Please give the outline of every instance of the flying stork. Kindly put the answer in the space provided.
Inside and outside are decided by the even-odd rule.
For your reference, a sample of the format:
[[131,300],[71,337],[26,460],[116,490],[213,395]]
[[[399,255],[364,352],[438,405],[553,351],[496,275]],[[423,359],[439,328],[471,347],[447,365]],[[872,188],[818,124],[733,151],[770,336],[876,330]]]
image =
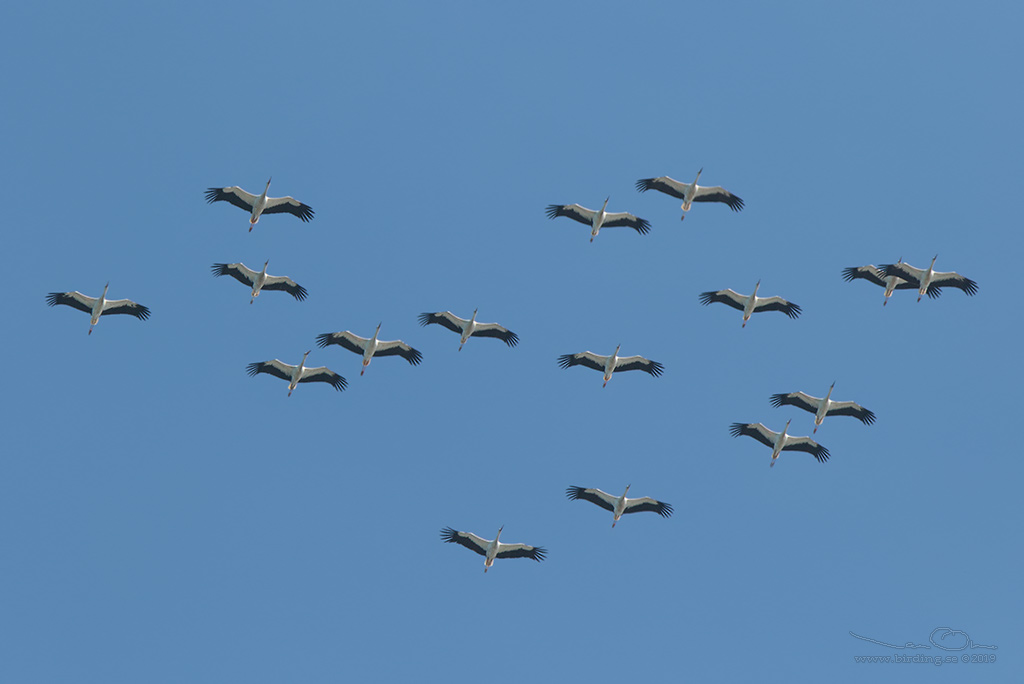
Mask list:
[[504,526],[501,526],[494,540],[486,540],[469,532],[458,531],[448,526],[441,530],[441,539],[447,543],[457,543],[485,557],[484,573],[490,568],[496,558],[530,558],[539,562],[545,559],[547,551],[542,547],[536,547],[519,543],[500,543],[499,538]]
[[655,190],[683,200],[681,221],[685,219],[685,212],[689,211],[692,202],[719,202],[727,204],[732,210],[737,212],[743,209],[744,203],[742,199],[719,186],[708,187],[696,185],[703,169],[701,168],[693,182],[688,184],[678,181],[666,176],[655,178],[641,179],[636,182],[636,187],[639,192],[645,192],[649,190]]
[[[858,267],[848,267],[843,270],[844,281],[851,282],[855,279],[863,279],[885,288],[883,307],[887,304],[888,299],[896,289],[916,289],[915,285],[899,277],[886,275],[884,270],[877,268],[873,265]],[[898,263],[902,263],[901,257]]]
[[460,318],[449,311],[433,313],[423,313],[419,315],[420,325],[438,324],[452,331],[460,334],[460,341],[459,352],[471,336],[497,338],[502,340],[510,347],[516,346],[518,342],[518,337],[515,333],[496,323],[478,323],[476,319],[478,309],[475,309],[470,320]]
[[613,227],[626,226],[632,228],[642,235],[646,235],[650,230],[650,222],[629,213],[624,212],[614,213],[605,211],[610,197],[607,197],[601,209],[596,211],[583,207],[579,204],[563,205],[551,204],[546,209],[546,214],[551,219],[561,216],[568,217],[586,225],[590,225],[592,229],[590,243],[597,236],[602,227]]
[[914,287],[918,288],[919,294],[917,301],[920,302],[922,296],[926,294],[931,298],[938,298],[941,294],[941,287],[953,287],[961,289],[969,296],[973,296],[977,291],[977,282],[953,272],[934,272],[934,264],[937,258],[937,254],[927,269],[919,269],[904,263],[890,264],[881,266],[879,270],[884,272],[888,276],[894,276],[904,279]]
[[629,499],[626,496],[631,485],[627,485],[626,489],[622,495],[617,497],[598,489],[573,486],[567,488],[566,493],[570,500],[585,500],[593,503],[605,509],[613,512],[614,516],[612,525],[613,529],[622,515],[640,512],[654,512],[666,518],[671,516],[673,508],[670,504],[647,497]]
[[619,357],[618,352],[622,345],[618,345],[612,355],[608,356],[597,355],[589,351],[573,354],[564,354],[557,359],[560,367],[567,368],[577,365],[581,365],[603,372],[604,376],[603,388],[611,378],[613,373],[634,370],[642,370],[655,377],[660,376],[664,370],[663,364],[639,356]]
[[748,296],[740,294],[730,289],[715,292],[715,291],[704,292],[699,295],[700,302],[705,305],[715,302],[725,304],[743,312],[743,322],[741,328],[745,326],[752,313],[766,311],[781,311],[791,318],[796,319],[801,313],[800,306],[777,296],[764,298],[756,296],[760,283],[760,279],[755,286],[754,292]]
[[814,434],[826,416],[833,416],[837,415],[852,416],[860,420],[864,425],[870,425],[877,419],[873,412],[853,402],[840,402],[829,399],[835,385],[834,381],[825,398],[816,398],[801,392],[773,394],[770,399],[773,406],[780,407],[785,404],[792,405],[815,414],[815,425]]
[[377,328],[372,338],[364,338],[348,331],[320,334],[317,338],[317,344],[323,348],[335,344],[363,356],[362,367],[360,374],[362,377],[373,356],[401,356],[412,365],[418,365],[422,359],[422,353],[400,340],[392,341],[378,341],[380,323]]
[[253,271],[241,263],[234,263],[230,264],[218,263],[213,264],[212,269],[213,275],[217,277],[226,275],[230,276],[251,288],[251,296],[250,305],[262,290],[280,290],[288,292],[297,300],[304,300],[307,296],[307,290],[288,277],[267,275],[268,259],[260,272]]
[[297,366],[284,363],[277,359],[270,361],[249,363],[247,367],[247,373],[251,376],[255,376],[260,373],[265,373],[289,381],[289,387],[288,396],[290,397],[297,384],[311,382],[325,382],[334,387],[336,391],[342,391],[348,386],[345,378],[323,366],[313,368],[305,367],[305,361],[311,350],[306,352]]
[[773,449],[770,466],[773,466],[781,451],[794,450],[810,453],[821,463],[826,462],[830,455],[827,449],[814,441],[809,437],[794,437],[787,434],[790,420],[781,432],[777,433],[759,423],[753,424],[733,423],[730,427],[730,433],[735,437],[742,435],[750,436]]
[[251,213],[249,233],[263,214],[288,213],[298,217],[304,222],[310,221],[313,217],[314,213],[311,207],[296,200],[290,196],[277,198],[267,197],[267,194],[272,178],[267,181],[264,191],[258,196],[249,193],[237,186],[218,188],[214,187],[208,188],[205,194],[208,204],[217,201],[226,201]]
[[49,293],[46,299],[49,306],[64,305],[83,311],[91,315],[90,326],[88,333],[90,336],[101,315],[129,314],[141,320],[147,320],[150,314],[149,308],[127,299],[113,300],[106,299],[106,295],[109,285],[109,281],[105,286],[101,295],[97,299],[87,296],[78,291],[61,293],[57,292]]

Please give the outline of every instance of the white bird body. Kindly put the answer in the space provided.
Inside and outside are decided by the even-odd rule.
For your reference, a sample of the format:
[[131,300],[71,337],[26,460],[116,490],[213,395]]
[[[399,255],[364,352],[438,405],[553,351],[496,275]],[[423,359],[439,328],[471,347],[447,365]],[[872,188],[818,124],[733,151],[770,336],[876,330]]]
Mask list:
[[742,435],[751,437],[772,448],[770,467],[774,465],[781,452],[785,450],[797,450],[812,454],[818,461],[823,463],[828,460],[830,455],[827,449],[815,442],[809,437],[795,437],[787,434],[791,419],[780,433],[776,433],[759,423],[753,424],[733,423],[730,427],[730,433],[735,437]]
[[[873,265],[858,267],[848,267],[843,270],[843,278],[848,282],[858,279],[863,279],[885,288],[883,306],[887,304],[889,298],[896,289],[916,289],[916,286],[897,276],[887,275],[884,269],[878,268]],[[902,258],[897,262],[902,264]]]
[[685,212],[689,211],[694,197],[698,189],[697,182],[702,172],[702,167],[698,172],[693,182],[689,184],[684,193],[683,201],[681,208],[684,214],[681,218],[682,221],[685,217]]
[[90,328],[88,334],[91,334],[93,327],[97,324],[99,319],[102,314],[106,300],[106,295],[109,285],[109,281],[105,286],[101,295],[96,300],[91,311]]
[[830,396],[834,388],[834,383],[830,387],[827,394],[820,403],[819,407],[815,415],[815,427],[811,434],[816,433],[816,431],[820,426],[832,405],[830,398]]
[[250,363],[247,367],[248,374],[252,376],[262,373],[273,375],[289,382],[288,394],[289,398],[299,383],[310,382],[325,382],[332,385],[337,391],[343,391],[347,385],[345,378],[324,367],[305,367],[305,360],[311,352],[311,349],[303,355],[302,359],[298,365],[287,364],[277,359],[271,361]]
[[597,355],[589,351],[573,354],[565,354],[559,357],[558,362],[562,368],[568,368],[575,365],[582,365],[602,372],[604,377],[604,387],[615,372],[635,370],[642,370],[655,377],[660,376],[664,369],[663,364],[645,358],[641,356],[619,357],[618,352],[622,345],[618,345],[612,355],[608,356]]
[[87,334],[91,335],[92,330],[102,315],[125,314],[133,315],[141,320],[149,319],[150,309],[129,299],[109,300],[105,297],[109,287],[109,281],[98,298],[92,298],[78,291],[59,293],[55,292],[47,294],[47,302],[50,306],[65,305],[85,312],[90,314],[90,326]]
[[509,544],[498,541],[504,526],[501,526],[493,540],[486,540],[472,533],[455,530],[449,527],[441,530],[441,539],[447,543],[457,543],[485,557],[485,574],[496,558],[512,558],[523,557],[530,558],[539,562],[545,559],[546,549],[518,543]]
[[230,276],[252,289],[250,304],[258,297],[263,290],[277,290],[286,291],[299,301],[304,300],[308,294],[305,288],[299,285],[289,277],[268,275],[267,271],[269,260],[267,260],[260,272],[250,269],[241,263],[234,263],[230,264],[218,263],[213,264],[212,271],[214,276]]
[[855,417],[866,425],[872,424],[876,418],[873,412],[854,402],[830,400],[835,383],[833,382],[824,398],[813,397],[802,392],[782,393],[773,395],[769,398],[773,406],[779,407],[785,404],[796,406],[815,415],[815,433],[827,415],[843,415]]
[[756,294],[759,288],[760,281],[758,281],[752,294],[747,299],[744,305],[743,314],[743,322],[741,327],[744,327],[752,314],[757,300]]
[[937,258],[937,254],[927,269],[919,269],[904,263],[890,264],[880,267],[880,271],[884,271],[887,276],[899,276],[917,288],[919,295],[917,301],[920,302],[922,296],[926,294],[931,298],[936,298],[940,296],[942,287],[955,287],[964,291],[967,295],[972,296],[976,293],[978,288],[976,282],[955,272],[938,272],[934,270],[934,264]]
[[567,217],[584,224],[589,224],[591,228],[591,243],[598,234],[602,227],[613,227],[624,226],[632,228],[642,235],[648,234],[651,224],[646,220],[626,212],[607,212],[606,207],[611,197],[607,197],[600,209],[596,211],[584,207],[578,204],[564,205],[549,205],[546,210],[548,217],[552,219],[561,216]]
[[778,296],[768,297],[757,297],[760,281],[758,281],[752,295],[742,295],[730,289],[704,292],[699,295],[699,299],[704,306],[713,303],[722,303],[743,312],[742,328],[746,325],[752,313],[766,311],[779,311],[794,319],[800,315],[801,307]]
[[288,390],[289,388],[288,396],[290,397],[293,391],[297,386],[302,377],[305,368],[304,364],[306,359],[311,351],[309,349],[303,356],[299,364],[292,369],[291,377],[289,383]]
[[510,347],[516,346],[518,342],[518,337],[515,333],[496,323],[481,323],[476,320],[479,309],[475,309],[470,319],[463,319],[448,311],[432,313],[426,312],[419,315],[419,320],[422,325],[438,324],[460,335],[460,351],[471,336],[498,338],[502,340]]
[[744,205],[743,200],[720,186],[701,186],[697,184],[703,169],[701,167],[692,183],[684,183],[666,176],[637,180],[636,187],[638,191],[656,190],[683,200],[681,207],[683,213],[681,220],[685,219],[685,212],[689,211],[693,202],[719,202],[727,204],[734,211],[741,211]]
[[237,186],[233,186],[221,188],[208,188],[206,192],[207,202],[226,201],[250,212],[250,232],[263,214],[282,213],[291,213],[306,223],[313,218],[314,212],[309,206],[299,202],[290,196],[275,198],[267,196],[272,178],[267,181],[264,191],[259,196],[249,193]]
[[478,309],[475,309],[471,318],[465,326],[460,337],[460,341],[459,352],[472,335],[476,328],[476,318],[478,313]]
[[422,359],[422,353],[400,340],[388,341],[380,341],[378,337],[381,324],[379,324],[372,338],[364,338],[347,331],[335,333],[325,333],[317,336],[317,344],[322,348],[334,344],[338,345],[362,356],[362,367],[360,375],[364,374],[367,367],[374,356],[389,356],[398,355],[403,357],[412,365],[418,365]]
[[629,499],[627,495],[631,485],[627,485],[623,494],[618,497],[595,488],[585,488],[574,486],[567,488],[566,493],[570,500],[586,500],[614,513],[613,514],[613,529],[623,514],[648,511],[657,513],[663,517],[671,516],[673,509],[670,504],[645,497]]

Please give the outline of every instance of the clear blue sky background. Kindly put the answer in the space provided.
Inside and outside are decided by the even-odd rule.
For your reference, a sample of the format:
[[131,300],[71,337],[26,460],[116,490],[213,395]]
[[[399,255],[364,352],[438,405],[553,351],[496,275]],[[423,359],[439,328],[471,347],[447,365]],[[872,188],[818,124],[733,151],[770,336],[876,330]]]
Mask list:
[[[0,474],[0,680],[7,682],[230,682],[609,680],[643,676],[662,681],[933,681],[1010,679],[1021,671],[1021,453],[1019,433],[1022,120],[1020,6],[1012,3],[412,3],[225,3],[11,5],[2,30],[5,315]],[[801,390],[820,397],[835,380],[835,399],[859,401],[879,415],[874,427],[838,417],[816,434],[833,459],[787,454],[770,470],[768,448],[726,431],[734,420],[810,434],[812,415],[768,404],[771,393]],[[842,267],[904,260],[923,268],[936,253],[940,270],[956,270],[980,283],[975,298],[950,289],[936,302],[899,291],[884,309],[880,287],[841,281]],[[977,644],[999,645],[996,664],[856,665],[853,657],[897,652],[850,637],[850,631],[889,643],[925,643],[938,626],[966,631]],[[236,184],[256,193],[272,174],[271,195],[291,194],[315,208],[313,222],[267,215],[250,235],[242,210],[203,202],[204,188]],[[379,358],[360,379],[355,354],[313,346],[317,333],[348,329],[367,336],[380,321],[383,339],[403,338],[425,354],[421,367]],[[688,181],[699,170],[746,200],[744,212],[698,204],[681,224],[678,200],[633,189],[638,178],[666,175]],[[547,546],[547,562],[500,561],[485,576],[480,557],[438,538],[445,525],[490,537],[504,524],[503,539]],[[519,348],[474,339],[458,354],[455,334],[417,325],[417,313],[449,309],[466,317],[475,309],[521,335]],[[589,349],[605,355],[617,345],[665,363],[665,375],[618,374],[604,390],[595,371],[557,368],[557,355]],[[43,301],[49,291],[99,292],[109,279],[111,294],[151,306],[152,319],[105,318],[89,337],[87,315]],[[245,375],[246,363],[276,358],[294,364],[308,348],[312,365],[326,364],[351,380],[346,393],[304,384],[289,399],[284,381]],[[629,210],[653,222],[649,236],[611,228],[590,245],[586,227],[542,213],[549,202],[598,206],[610,194],[610,210]],[[243,286],[208,273],[213,262],[263,263],[309,288],[307,302],[270,292],[250,306]],[[675,516],[631,515],[612,531],[610,513],[563,495],[570,484],[622,491],[673,503]],[[697,303],[701,290],[750,291],[760,278],[762,295],[781,295],[804,307],[799,320],[763,313],[741,330],[739,311]]]

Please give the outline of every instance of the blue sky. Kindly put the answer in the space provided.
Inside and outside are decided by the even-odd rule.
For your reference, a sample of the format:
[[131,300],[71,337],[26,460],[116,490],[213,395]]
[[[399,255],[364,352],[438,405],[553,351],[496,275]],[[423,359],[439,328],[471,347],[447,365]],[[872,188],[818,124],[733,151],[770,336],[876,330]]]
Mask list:
[[[6,211],[3,243],[10,288],[1,345],[9,365],[0,399],[5,438],[0,472],[0,680],[15,682],[251,682],[426,679],[611,678],[929,681],[1010,677],[1020,656],[1020,446],[1015,434],[1022,326],[1013,306],[1022,241],[1015,204],[1022,178],[1019,6],[940,3],[720,3],[408,4],[349,6],[230,3],[13,6],[3,29]],[[833,453],[827,465],[795,452],[769,470],[769,449],[727,431],[736,420],[809,435],[813,416],[767,401],[777,391],[822,395],[835,380],[834,398],[858,401],[878,414],[876,425],[829,418],[815,437]],[[841,281],[843,267],[903,260],[922,268],[938,253],[937,269],[958,271],[980,283],[975,298],[950,289],[936,302],[899,291],[884,309],[880,287]],[[995,664],[855,664],[854,657],[901,652],[852,638],[850,631],[890,644],[921,643],[938,627],[967,632]],[[315,208],[313,222],[267,215],[251,234],[243,211],[202,199],[207,186],[239,185],[256,193],[272,175],[271,195],[291,194]],[[677,199],[633,189],[636,179],[664,175],[687,181],[703,166],[706,184],[725,186],[746,200],[743,212],[697,204],[682,224]],[[347,329],[368,336],[379,322],[383,339],[404,339],[424,353],[422,366],[378,358],[360,378],[358,357],[340,348],[315,349],[316,334]],[[588,349],[606,355],[618,345],[666,365],[662,378],[620,373],[603,390],[598,372],[557,368],[557,356]],[[543,216],[549,203],[608,204],[651,220],[651,234],[608,228],[590,245],[586,227]],[[52,290],[97,294],[109,280],[111,298],[130,297],[152,308],[152,319],[104,318],[89,337],[87,315],[43,301]],[[454,333],[417,325],[417,313],[449,309],[465,317],[475,309],[519,334],[519,347],[472,339],[460,353]],[[446,525],[490,538],[504,524],[503,539],[546,546],[547,561],[501,560],[485,576],[481,558],[437,536]],[[564,497],[569,484],[618,492],[632,482],[631,494],[672,502],[675,516],[630,515],[612,531],[608,512]],[[208,273],[213,262],[263,263],[309,289],[305,303],[271,291],[250,306],[243,286]],[[303,384],[289,399],[284,381],[245,375],[246,363],[278,358],[293,364],[311,347],[310,361],[348,377],[348,391]],[[701,290],[749,290],[761,279],[760,295],[782,295],[804,308],[799,320],[763,313],[741,330],[739,311],[697,303]]]

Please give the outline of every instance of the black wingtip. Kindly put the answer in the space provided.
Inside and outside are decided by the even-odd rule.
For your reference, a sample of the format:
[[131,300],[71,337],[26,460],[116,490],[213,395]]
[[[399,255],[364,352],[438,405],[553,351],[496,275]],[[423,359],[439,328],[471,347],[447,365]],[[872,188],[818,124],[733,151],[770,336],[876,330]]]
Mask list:
[[553,219],[557,217],[563,205],[558,205],[552,204],[547,206],[545,212],[549,219]]
[[783,392],[778,394],[773,394],[770,398],[770,402],[773,406],[777,408],[783,406],[783,401],[786,395]]
[[322,348],[329,346],[332,333],[325,333],[317,336],[316,341],[317,345]]
[[419,322],[423,326],[429,325],[432,321],[433,313],[421,313],[418,317]]
[[569,368],[572,364],[575,354],[565,354],[558,357],[558,363],[560,367],[565,368]]
[[747,427],[747,424],[737,422],[730,425],[729,431],[732,436],[735,437],[741,436],[743,434],[743,430]]
[[636,181],[635,186],[638,192],[645,192],[650,189],[650,185],[654,180],[652,177],[647,179],[640,179]]

